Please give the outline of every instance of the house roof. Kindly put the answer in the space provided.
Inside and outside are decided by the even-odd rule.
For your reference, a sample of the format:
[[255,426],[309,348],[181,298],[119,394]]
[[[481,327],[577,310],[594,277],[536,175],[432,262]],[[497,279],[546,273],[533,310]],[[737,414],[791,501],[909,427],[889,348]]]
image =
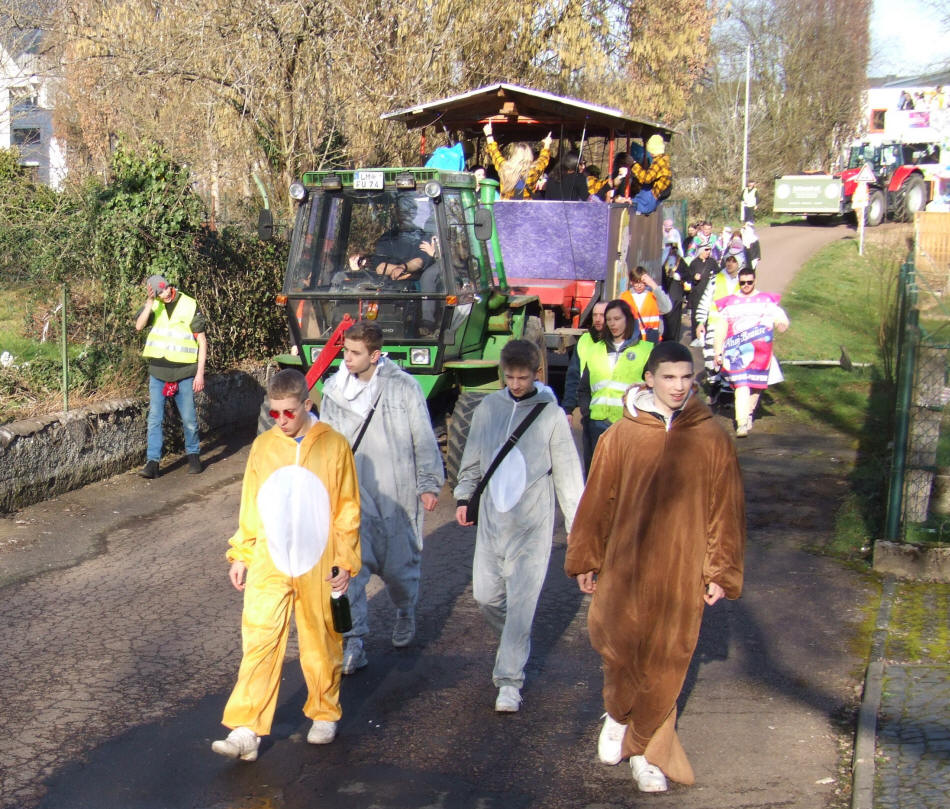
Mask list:
[[496,83],[461,94],[416,105],[384,114],[381,119],[403,122],[408,129],[432,126],[473,135],[480,135],[483,124],[489,121],[500,126],[499,131],[507,138],[530,140],[539,138],[551,131],[558,137],[562,126],[566,137],[578,136],[586,129],[586,137],[626,135],[645,138],[658,132],[668,139],[676,131],[656,121],[626,115],[619,110],[508,83]]
[[950,67],[939,71],[911,76],[901,77],[890,75],[883,77],[868,78],[868,86],[872,88],[911,88],[932,87],[946,85],[950,85]]

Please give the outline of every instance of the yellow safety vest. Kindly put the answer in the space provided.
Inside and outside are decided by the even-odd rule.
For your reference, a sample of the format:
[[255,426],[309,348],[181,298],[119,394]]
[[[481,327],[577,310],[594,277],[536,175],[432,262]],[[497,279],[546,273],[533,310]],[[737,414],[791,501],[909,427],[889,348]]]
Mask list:
[[[723,270],[716,274],[714,280],[714,284],[712,298],[712,304],[707,315],[707,326],[717,329],[724,319],[716,305],[716,301],[738,291],[738,273],[735,279],[727,278],[728,274]],[[732,284],[733,288],[730,292],[729,286]]]
[[592,395],[590,410],[590,419],[617,422],[623,415],[623,395],[630,386],[643,382],[643,369],[655,344],[645,341],[641,341],[622,350],[615,366],[611,368],[606,343],[595,343],[596,351],[591,352],[587,361]]
[[156,299],[152,304],[154,324],[149,333],[143,353],[144,358],[163,358],[172,362],[187,364],[198,362],[198,345],[190,325],[197,310],[196,300],[179,292],[179,298],[170,319],[162,301]]
[[579,362],[580,373],[582,374],[587,366],[590,355],[597,344],[589,332],[580,337],[575,349]]

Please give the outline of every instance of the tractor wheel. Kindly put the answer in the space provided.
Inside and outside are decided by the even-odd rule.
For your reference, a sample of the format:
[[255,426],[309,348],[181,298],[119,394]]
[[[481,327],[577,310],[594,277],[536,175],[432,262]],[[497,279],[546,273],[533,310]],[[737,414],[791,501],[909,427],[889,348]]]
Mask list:
[[527,341],[534,343],[539,349],[541,360],[541,364],[538,375],[538,380],[547,385],[548,376],[547,350],[544,331],[541,319],[536,316],[529,316],[526,320],[523,337]]
[[449,420],[447,435],[446,460],[446,475],[450,488],[454,489],[457,483],[457,477],[465,445],[471,425],[473,415],[476,408],[487,394],[480,392],[464,391],[459,395]]
[[883,222],[885,214],[885,201],[883,193],[878,189],[874,189],[870,193],[867,205],[865,209],[865,225],[868,227],[875,227],[879,225]]
[[912,174],[904,182],[898,192],[895,207],[894,217],[895,221],[912,222],[917,211],[923,211],[927,201],[927,194],[924,180],[920,175]]

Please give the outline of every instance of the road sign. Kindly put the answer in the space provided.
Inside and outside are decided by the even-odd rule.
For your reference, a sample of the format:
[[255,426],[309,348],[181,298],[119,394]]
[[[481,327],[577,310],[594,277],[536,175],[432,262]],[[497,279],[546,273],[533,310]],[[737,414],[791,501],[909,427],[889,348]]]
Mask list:
[[856,183],[872,183],[876,182],[876,177],[871,167],[868,163],[865,163],[859,173],[855,178]]

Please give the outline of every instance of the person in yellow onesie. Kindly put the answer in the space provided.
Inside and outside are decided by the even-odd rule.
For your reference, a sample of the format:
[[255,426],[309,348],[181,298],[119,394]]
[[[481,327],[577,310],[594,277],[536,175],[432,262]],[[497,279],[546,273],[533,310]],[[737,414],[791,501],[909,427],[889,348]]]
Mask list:
[[222,723],[232,729],[227,738],[212,743],[213,752],[250,762],[256,760],[261,737],[271,732],[292,610],[296,612],[301,665],[309,694],[303,712],[314,721],[306,739],[315,745],[333,742],[341,712],[339,697],[342,662],[342,636],[333,629],[329,606],[331,590],[345,593],[350,579],[362,566],[359,541],[360,505],[353,455],[345,438],[312,415],[305,377],[296,369],[278,371],[268,386],[270,413],[277,423],[253,442],[244,477],[238,530],[229,541],[230,581],[237,590],[245,592],[242,625],[243,656],[236,684],[225,708]]

